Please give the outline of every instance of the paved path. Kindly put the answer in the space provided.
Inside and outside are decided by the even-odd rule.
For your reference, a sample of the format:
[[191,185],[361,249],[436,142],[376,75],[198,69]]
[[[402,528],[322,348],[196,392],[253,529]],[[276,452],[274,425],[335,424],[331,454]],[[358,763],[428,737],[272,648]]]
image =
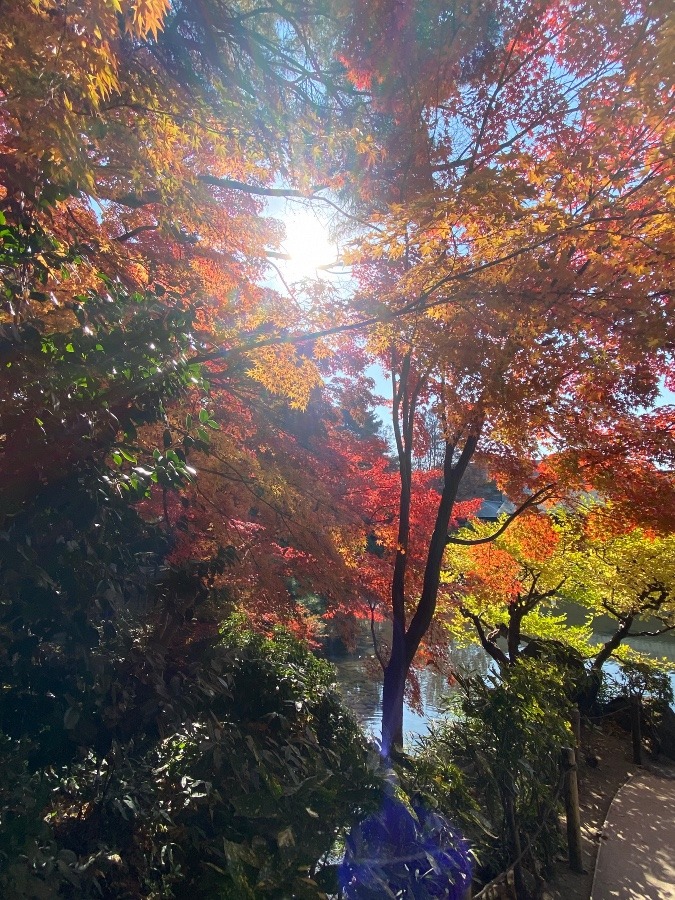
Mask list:
[[617,793],[611,805],[603,828],[593,884],[591,900],[675,900],[675,779],[667,773],[642,771],[630,779]]

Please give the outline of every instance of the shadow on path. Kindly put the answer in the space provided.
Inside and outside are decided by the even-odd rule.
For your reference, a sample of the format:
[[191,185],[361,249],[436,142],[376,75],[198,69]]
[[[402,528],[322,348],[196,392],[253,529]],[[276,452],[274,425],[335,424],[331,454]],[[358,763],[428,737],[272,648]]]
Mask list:
[[644,772],[635,775],[619,790],[611,804],[602,832],[592,889],[591,900],[675,900],[675,778],[666,776],[666,772]]

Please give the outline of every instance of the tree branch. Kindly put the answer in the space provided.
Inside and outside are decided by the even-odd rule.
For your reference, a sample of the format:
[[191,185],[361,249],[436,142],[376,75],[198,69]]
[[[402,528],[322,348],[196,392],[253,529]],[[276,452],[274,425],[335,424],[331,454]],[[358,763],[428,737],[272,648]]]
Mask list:
[[460,606],[458,611],[466,618],[471,620],[478,634],[480,642],[484,650],[497,662],[504,667],[508,667],[510,663],[508,658],[499,647],[487,638],[482,622],[479,615],[472,613],[465,607]]
[[203,183],[219,188],[238,191],[249,194],[259,196],[289,198],[312,199],[318,191],[325,189],[325,186],[315,186],[307,193],[296,189],[267,187],[245,183],[234,179],[205,175],[199,175],[198,180]]
[[156,225],[142,225],[113,238],[114,241],[122,243],[132,239],[144,232],[157,230],[158,226]]
[[603,644],[591,667],[593,671],[599,672],[604,664],[619,646],[629,633],[634,617],[632,614],[621,621],[620,626],[611,638]]
[[629,637],[655,637],[671,631],[675,629],[675,624],[671,625],[667,625],[662,628],[654,631],[628,632],[626,636]]
[[528,508],[534,505],[538,502],[556,486],[553,484],[549,484],[538,491],[530,497],[513,512],[507,518],[497,531],[486,537],[474,539],[464,539],[448,535],[446,539],[446,544],[455,544],[465,546],[471,546],[488,543],[493,541],[506,531],[510,524],[521,514]]

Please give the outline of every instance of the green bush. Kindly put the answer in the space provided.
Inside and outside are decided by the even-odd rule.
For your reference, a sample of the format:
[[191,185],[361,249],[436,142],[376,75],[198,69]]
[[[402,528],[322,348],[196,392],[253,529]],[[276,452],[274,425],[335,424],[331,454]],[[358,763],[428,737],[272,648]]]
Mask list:
[[[223,559],[171,569],[163,565],[171,537],[104,491],[95,476],[72,478],[14,519],[0,540],[0,762],[6,775],[0,787],[0,895],[10,900],[77,898],[315,898],[338,893],[338,859],[348,837],[364,832],[384,808],[378,759],[333,687],[334,670],[282,631],[269,640],[246,631],[240,619],[223,619],[222,599],[208,588],[214,574],[223,572]],[[400,873],[385,852],[375,864],[383,879],[432,889],[434,880],[423,867],[428,853],[451,866],[462,863],[462,848],[448,822],[430,807],[410,806],[415,826],[415,860]]]
[[132,508],[102,489],[98,476],[77,474],[16,516],[0,536],[0,762],[4,776],[0,788],[0,895],[8,900],[53,898],[232,897],[321,896],[316,876],[341,833],[379,804],[378,760],[333,687],[333,669],[281,632],[270,641],[246,632],[238,619],[218,625],[224,616],[221,600],[208,590],[213,577],[228,563],[221,559],[172,569],[163,564],[171,539],[156,525],[142,521]]
[[511,866],[518,855],[523,865],[535,876],[548,873],[561,842],[557,824],[557,809],[560,798],[560,749],[570,743],[568,687],[563,674],[555,667],[537,660],[523,660],[504,673],[485,680],[475,677],[462,680],[448,720],[436,724],[428,737],[421,740],[413,762],[412,785],[428,803],[433,803],[463,829],[479,859],[478,874],[485,882]]
[[378,900],[382,898],[413,897],[417,900],[440,898],[447,900],[463,900],[472,879],[472,855],[468,844],[445,816],[419,803],[411,803],[399,786],[387,792],[381,808],[352,829],[347,839],[345,856],[340,869],[341,896],[348,900]]
[[[239,623],[227,626],[223,638],[202,657],[201,669],[185,709],[192,711],[183,724],[153,744],[136,748],[133,739],[124,745],[114,742],[103,756],[90,749],[83,758],[47,776],[32,775],[16,760],[18,745],[13,747],[21,785],[5,784],[2,797],[4,863],[0,870],[3,897],[171,897],[321,897],[315,876],[343,830],[377,806],[381,794],[376,762],[353,718],[346,712],[332,685],[333,671],[284,634],[270,641],[240,630]],[[3,745],[5,763],[13,756],[10,740]],[[39,793],[38,784],[49,781],[50,797]],[[28,795],[27,817],[19,812]]]

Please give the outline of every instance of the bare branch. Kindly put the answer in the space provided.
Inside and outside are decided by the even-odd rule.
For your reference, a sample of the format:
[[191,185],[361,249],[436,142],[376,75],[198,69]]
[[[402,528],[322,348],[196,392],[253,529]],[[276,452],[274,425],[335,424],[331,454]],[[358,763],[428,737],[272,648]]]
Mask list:
[[523,503],[511,514],[507,518],[497,531],[486,537],[474,539],[465,539],[447,535],[446,544],[455,544],[465,546],[472,546],[481,544],[490,543],[503,534],[512,522],[527,509],[536,504],[552,491],[556,484],[549,484],[538,491],[530,497]]
[[473,613],[465,607],[460,606],[459,610],[461,614],[472,622],[478,634],[480,642],[483,648],[496,662],[505,667],[509,666],[509,660],[502,650],[486,636],[482,621],[479,615]]
[[664,634],[673,630],[675,630],[675,624],[667,625],[660,629],[652,631],[628,632],[626,636],[629,637],[655,637]]
[[114,241],[122,243],[132,239],[142,233],[155,230],[159,227],[156,225],[142,225],[113,238]]
[[237,191],[258,196],[289,198],[312,199],[314,195],[325,187],[319,186],[313,187],[309,193],[295,189],[270,187],[250,184],[233,179],[206,175],[199,175],[198,180],[203,183],[219,188]]

